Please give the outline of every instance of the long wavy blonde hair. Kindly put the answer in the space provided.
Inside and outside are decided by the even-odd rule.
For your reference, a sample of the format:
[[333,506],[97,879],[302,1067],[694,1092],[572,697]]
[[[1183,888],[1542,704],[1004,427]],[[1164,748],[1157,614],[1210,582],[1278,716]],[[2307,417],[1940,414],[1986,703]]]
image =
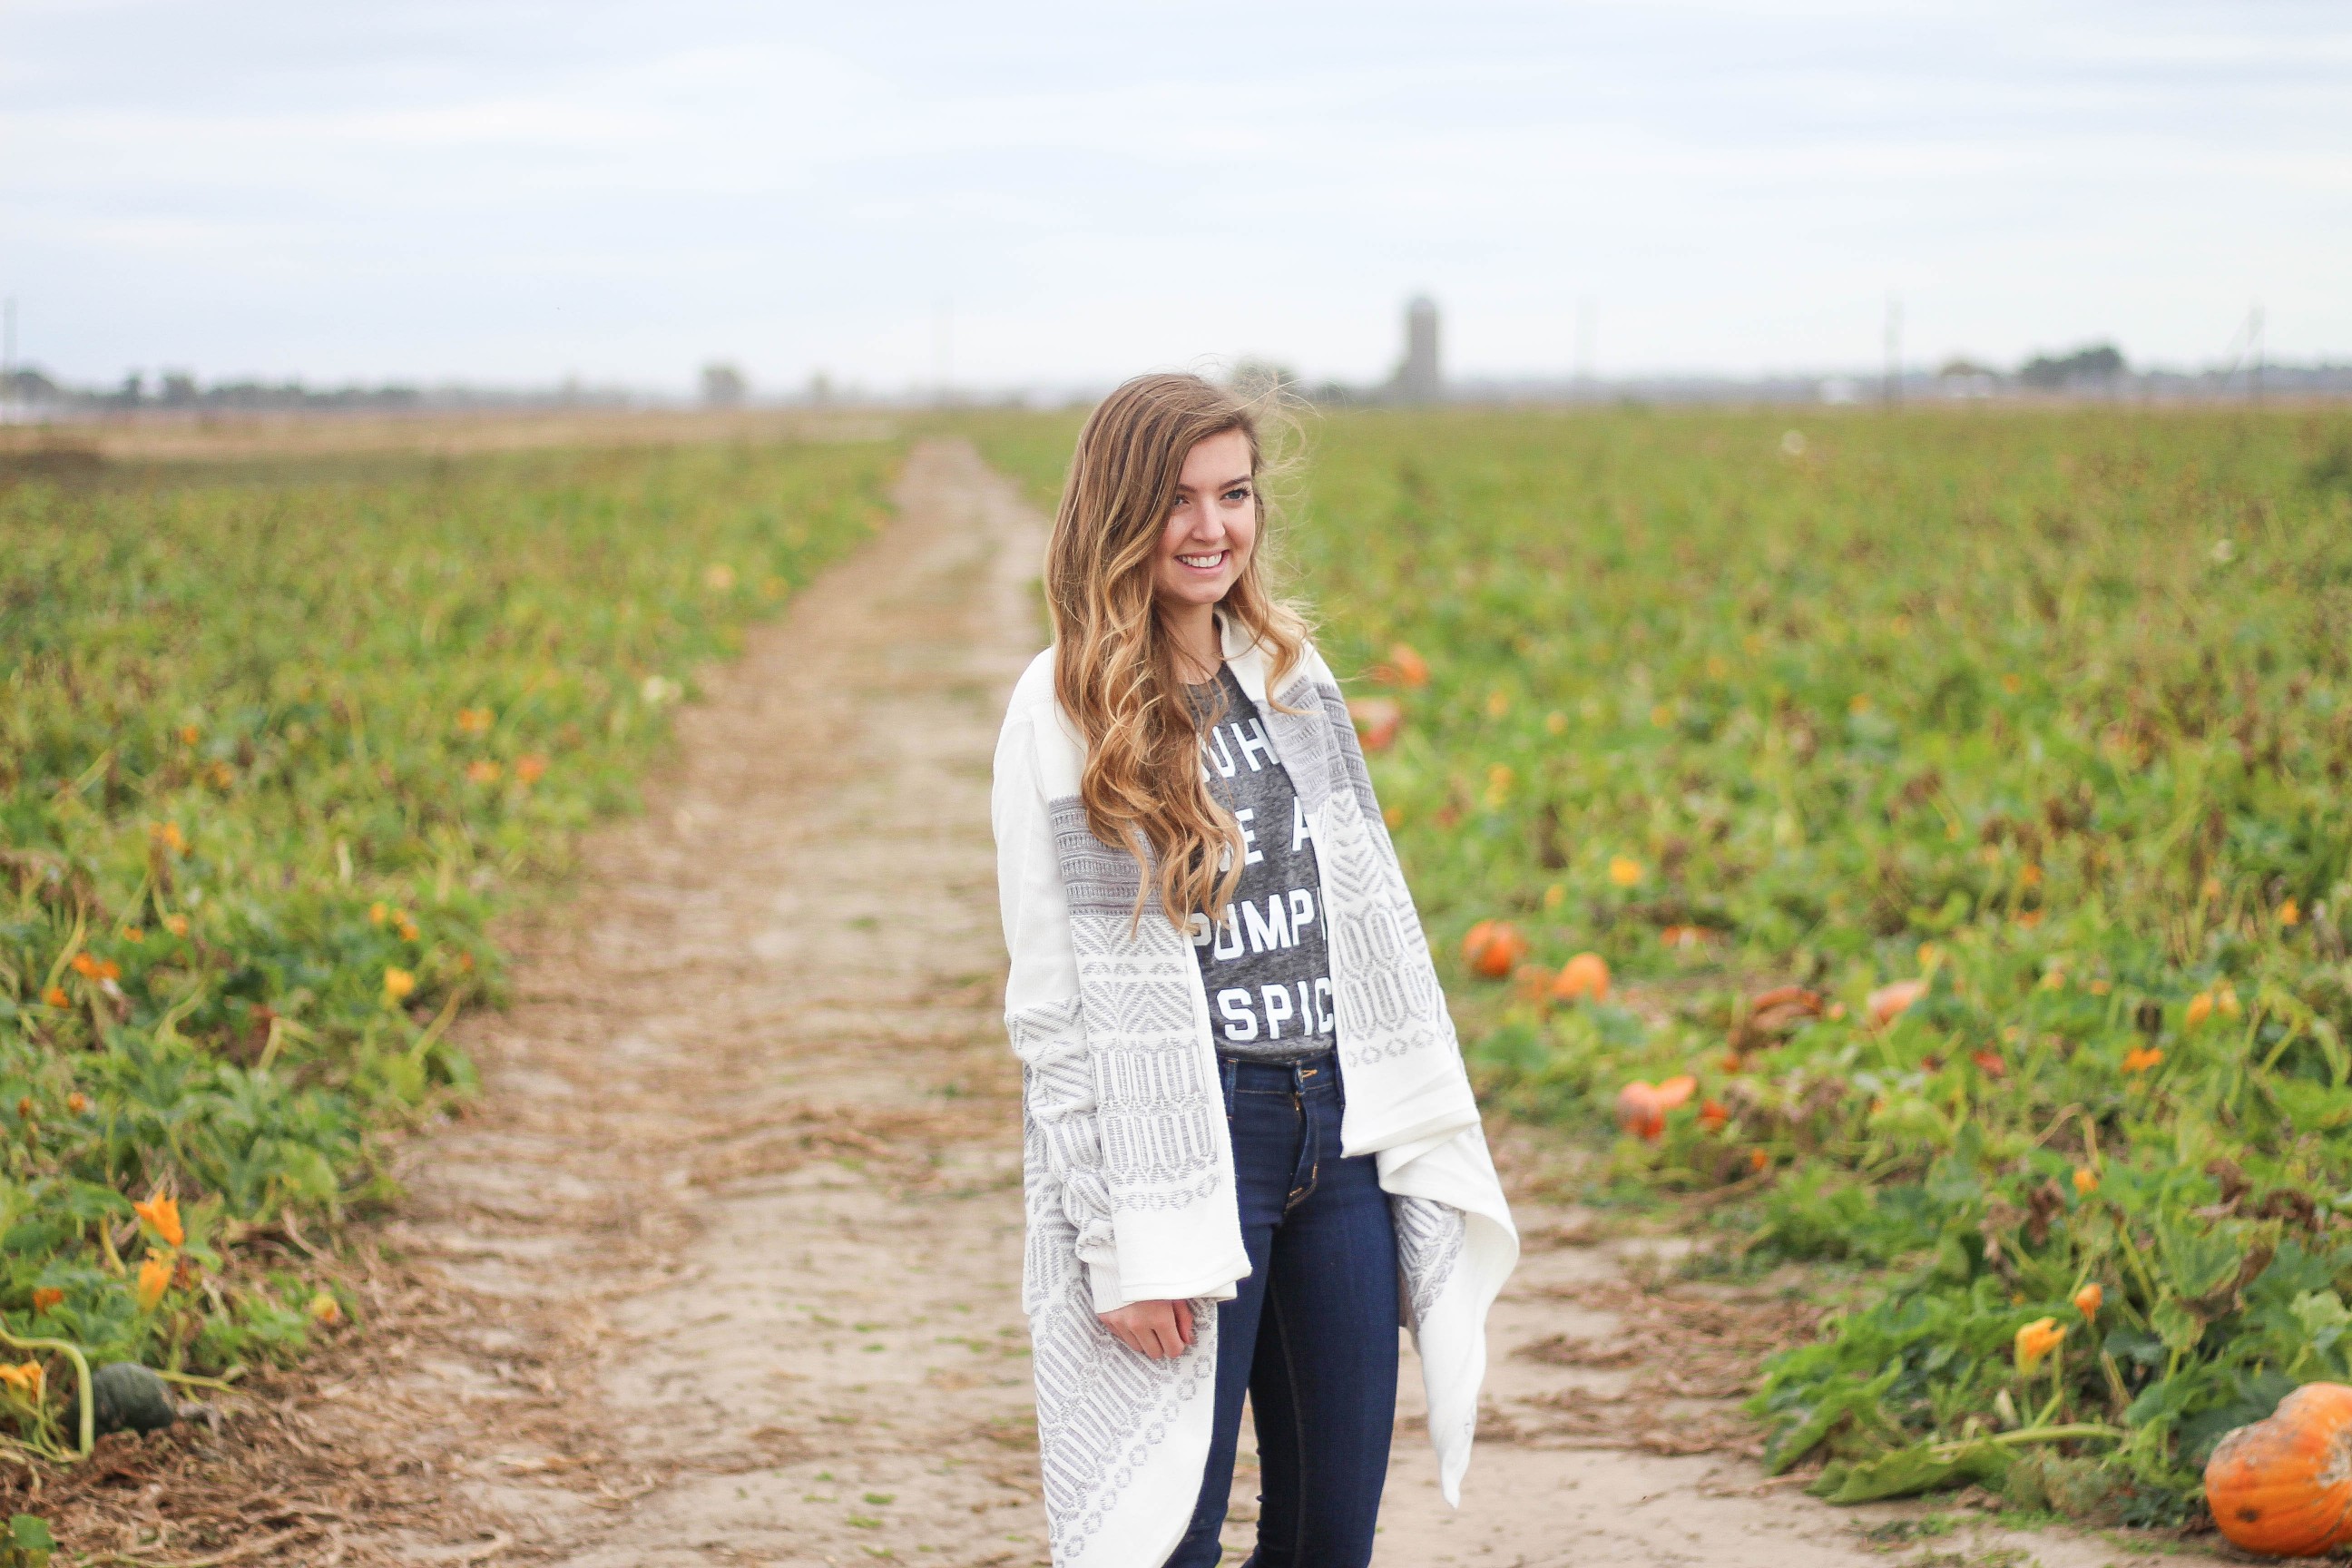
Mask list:
[[1300,661],[1308,632],[1304,615],[1268,588],[1268,540],[1273,521],[1260,478],[1269,463],[1257,405],[1194,374],[1154,374],[1129,380],[1095,408],[1080,435],[1049,540],[1045,581],[1055,634],[1055,694],[1086,742],[1079,795],[1096,837],[1134,853],[1144,875],[1135,915],[1154,888],[1170,920],[1181,929],[1197,911],[1220,919],[1239,879],[1243,850],[1237,825],[1208,792],[1200,754],[1201,734],[1178,671],[1174,642],[1155,609],[1154,579],[1161,541],[1187,455],[1202,439],[1238,430],[1248,438],[1258,524],[1255,543],[1218,612],[1248,634],[1268,660],[1270,694]]

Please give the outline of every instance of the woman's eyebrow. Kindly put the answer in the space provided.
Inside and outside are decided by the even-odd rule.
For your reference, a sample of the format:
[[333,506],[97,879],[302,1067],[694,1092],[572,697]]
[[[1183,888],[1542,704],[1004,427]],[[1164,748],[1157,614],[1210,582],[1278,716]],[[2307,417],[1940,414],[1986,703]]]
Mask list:
[[[1206,488],[1211,490],[1219,492],[1249,484],[1252,478],[1248,473],[1238,478],[1231,479]],[[1177,487],[1178,493],[1192,493],[1192,488],[1180,481]]]

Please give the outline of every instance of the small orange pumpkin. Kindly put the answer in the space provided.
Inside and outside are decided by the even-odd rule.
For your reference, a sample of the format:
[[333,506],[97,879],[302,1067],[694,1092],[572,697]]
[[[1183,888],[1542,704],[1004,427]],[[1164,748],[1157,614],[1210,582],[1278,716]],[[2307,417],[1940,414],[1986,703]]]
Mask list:
[[1549,992],[1554,1000],[1564,1002],[1589,999],[1596,1003],[1605,1001],[1610,994],[1611,979],[1606,962],[1597,954],[1588,952],[1576,954],[1565,965],[1553,982]]
[[1633,1080],[1622,1089],[1615,1107],[1620,1126],[1627,1132],[1655,1142],[1664,1132],[1666,1113],[1686,1103],[1696,1089],[1696,1079],[1685,1073],[1667,1079],[1654,1086],[1643,1080]]
[[2252,1552],[2282,1556],[2313,1556],[2352,1540],[2352,1386],[2315,1382],[2297,1388],[2282,1400],[2270,1418],[2229,1432],[2215,1449],[2204,1471],[2207,1500],[2217,1526],[2232,1543]]
[[1508,977],[1518,961],[1529,950],[1526,939],[1507,921],[1489,920],[1475,923],[1465,936],[1462,951],[1464,962],[1473,972],[1490,980]]
[[1369,673],[1371,679],[1382,684],[1418,689],[1427,686],[1430,673],[1424,658],[1409,645],[1400,642],[1391,647],[1386,662],[1374,666]]
[[1616,1112],[1619,1124],[1624,1131],[1649,1141],[1655,1141],[1664,1134],[1665,1108],[1660,1101],[1657,1089],[1644,1080],[1634,1080],[1622,1087],[1616,1101]]
[[1927,992],[1927,981],[1914,979],[1893,983],[1872,991],[1865,1002],[1873,1025],[1884,1027],[1918,1001]]
[[1349,699],[1348,705],[1350,718],[1358,732],[1361,749],[1367,752],[1381,752],[1392,744],[1401,728],[1403,716],[1402,709],[1395,700],[1383,698]]

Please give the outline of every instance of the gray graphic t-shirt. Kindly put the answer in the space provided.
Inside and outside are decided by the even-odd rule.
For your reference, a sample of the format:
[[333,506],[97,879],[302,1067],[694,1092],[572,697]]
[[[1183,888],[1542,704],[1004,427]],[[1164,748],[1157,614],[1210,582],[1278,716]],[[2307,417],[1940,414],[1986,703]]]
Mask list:
[[1245,852],[1239,884],[1222,921],[1194,939],[1206,989],[1216,1050],[1222,1058],[1285,1064],[1328,1050],[1336,1044],[1334,1006],[1318,872],[1308,821],[1286,769],[1276,758],[1260,715],[1228,668],[1221,668],[1217,683],[1188,689],[1196,714],[1223,708],[1216,723],[1203,731],[1203,762],[1211,794],[1239,823]]

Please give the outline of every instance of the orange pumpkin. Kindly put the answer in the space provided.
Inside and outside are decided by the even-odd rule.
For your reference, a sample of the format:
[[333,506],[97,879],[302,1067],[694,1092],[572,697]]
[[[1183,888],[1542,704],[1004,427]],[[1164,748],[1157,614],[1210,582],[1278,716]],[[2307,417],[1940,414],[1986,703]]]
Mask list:
[[1417,689],[1426,686],[1429,679],[1429,670],[1425,660],[1409,645],[1401,642],[1391,647],[1387,662],[1374,666],[1369,673],[1371,679],[1382,684]]
[[1596,1003],[1605,1001],[1610,994],[1611,979],[1607,964],[1598,954],[1588,952],[1577,954],[1569,961],[1552,983],[1550,993],[1555,1000],[1564,1002],[1589,999]]
[[1649,1141],[1655,1141],[1663,1135],[1665,1124],[1665,1107],[1660,1103],[1658,1089],[1644,1080],[1633,1080],[1622,1089],[1616,1103],[1618,1123],[1624,1131]]
[[2277,1556],[2313,1556],[2352,1540],[2352,1386],[2314,1382],[2290,1392],[2269,1418],[2229,1432],[2215,1449],[2205,1469],[2206,1496],[2216,1524],[2229,1540],[2246,1551]]
[[1768,989],[1750,998],[1748,1005],[1751,1016],[1759,1016],[1769,1014],[1786,1014],[1798,1016],[1819,1017],[1822,1009],[1822,1000],[1820,994],[1806,986],[1790,984]]
[[1462,951],[1464,963],[1475,973],[1491,980],[1508,977],[1520,958],[1527,953],[1529,945],[1514,926],[1506,921],[1488,920],[1475,923],[1465,936]]
[[1616,1107],[1619,1124],[1625,1131],[1654,1142],[1664,1134],[1666,1113],[1689,1101],[1697,1086],[1695,1076],[1685,1074],[1670,1078],[1654,1086],[1643,1080],[1633,1080],[1621,1090]]
[[1403,715],[1401,706],[1392,700],[1379,698],[1349,699],[1348,707],[1351,720],[1358,732],[1361,749],[1369,753],[1381,752],[1392,744],[1401,728]]
[[1920,999],[1927,990],[1927,981],[1915,979],[1893,983],[1872,991],[1866,1001],[1867,1009],[1874,1024],[1883,1028]]

